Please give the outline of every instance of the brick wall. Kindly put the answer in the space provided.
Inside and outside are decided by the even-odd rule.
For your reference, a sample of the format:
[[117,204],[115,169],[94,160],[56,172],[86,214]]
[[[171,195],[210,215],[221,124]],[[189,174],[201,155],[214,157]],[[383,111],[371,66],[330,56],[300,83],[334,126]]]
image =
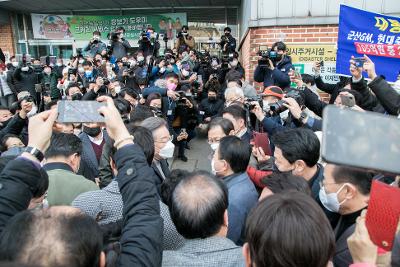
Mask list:
[[[259,46],[262,45],[267,45],[270,47],[274,42],[283,40],[286,44],[295,43],[333,43],[337,42],[338,26],[336,25],[306,25],[304,26],[283,26],[269,27],[251,28],[246,37],[241,48],[242,62],[246,71],[246,79],[253,83],[253,80],[254,71],[257,65]],[[254,84],[259,90],[262,86],[262,84],[254,83]]]
[[13,38],[14,38],[12,28],[11,23],[3,25],[0,25],[0,47],[2,50],[2,51],[6,53],[7,51],[10,55],[14,55],[15,54],[15,50]]

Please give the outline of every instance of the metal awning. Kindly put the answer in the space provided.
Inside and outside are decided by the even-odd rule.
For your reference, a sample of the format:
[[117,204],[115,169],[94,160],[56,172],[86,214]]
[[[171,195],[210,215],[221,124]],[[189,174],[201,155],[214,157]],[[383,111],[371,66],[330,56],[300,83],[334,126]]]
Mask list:
[[144,10],[149,9],[168,12],[175,11],[181,11],[186,12],[182,9],[203,9],[207,13],[207,9],[224,8],[236,8],[240,6],[241,0],[94,0],[96,1],[90,0],[40,0],[0,0],[0,9],[4,9],[26,13],[63,13],[86,12],[106,10]]

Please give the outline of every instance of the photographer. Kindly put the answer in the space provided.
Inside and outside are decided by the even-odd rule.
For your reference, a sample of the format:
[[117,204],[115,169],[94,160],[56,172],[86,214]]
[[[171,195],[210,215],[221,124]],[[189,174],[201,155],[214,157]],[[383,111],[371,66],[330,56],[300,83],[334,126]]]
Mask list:
[[221,36],[221,40],[220,45],[224,54],[234,53],[236,49],[236,40],[231,34],[231,29],[230,27],[226,27],[224,30],[224,34],[225,35]]
[[184,51],[190,52],[190,49],[195,49],[195,41],[194,37],[190,36],[188,32],[189,29],[188,26],[183,26],[181,32],[180,31],[177,35],[177,39],[175,45],[176,50],[177,48],[178,53],[182,53]]
[[179,93],[179,97],[175,100],[176,106],[172,116],[167,116],[169,122],[173,129],[174,133],[174,142],[178,148],[178,158],[184,162],[187,162],[187,158],[185,155],[185,149],[189,148],[188,144],[195,136],[195,128],[197,125],[197,110],[191,96],[191,85],[183,85]]
[[261,57],[257,66],[254,73],[254,80],[258,82],[263,82],[264,87],[274,85],[278,86],[284,90],[290,86],[289,71],[295,67],[292,64],[290,56],[287,55],[286,46],[283,42],[277,42],[272,45],[271,50],[265,51],[260,51],[260,55]]
[[15,85],[16,91],[19,92],[23,91],[27,91],[32,95],[35,100],[37,100],[35,86],[35,84],[40,84],[43,74],[42,75],[43,68],[39,65],[32,65],[28,62],[25,61],[27,60],[23,60],[19,67],[17,67],[14,73]]
[[107,48],[106,44],[101,41],[101,34],[99,31],[95,31],[94,30],[92,39],[90,40],[88,44],[84,49],[84,51],[86,51],[88,56],[93,57],[97,54],[101,54],[105,49],[106,52]]
[[126,56],[127,54],[127,49],[131,48],[130,44],[129,43],[124,37],[125,29],[122,27],[118,27],[115,32],[111,33],[110,36],[111,47],[112,55],[113,56],[118,59],[122,59],[121,58]]
[[296,89],[291,89],[286,95],[283,99],[283,91],[278,87],[272,86],[265,89],[262,95],[263,97],[263,106],[262,108],[258,102],[251,102],[256,107],[250,111],[254,113],[257,118],[261,123],[264,129],[268,134],[271,137],[278,132],[285,130],[287,128],[294,128],[298,127],[302,125],[289,111],[287,105],[286,98],[290,97],[294,99],[299,103],[298,105],[302,107],[304,106],[304,95],[301,91]]
[[58,78],[61,78],[54,72],[50,66],[45,66],[43,72],[42,80],[41,83],[42,87],[42,91],[45,92],[49,93],[52,100],[56,100],[61,98],[61,93],[59,89],[57,87],[57,82]]
[[211,119],[219,115],[221,112],[224,106],[224,101],[218,97],[218,92],[214,88],[210,88],[207,93],[208,97],[202,100],[199,106],[199,112],[200,118],[199,118],[202,123],[208,123],[212,120]]
[[145,31],[143,31],[138,42],[139,46],[138,50],[143,52],[144,57],[150,56],[154,56],[157,57],[159,49],[160,49],[160,44],[158,40],[158,35],[151,26]]
[[9,71],[6,70],[6,66],[4,64],[0,63],[0,100],[1,106],[8,107],[6,108],[10,107],[15,100],[16,98],[16,94],[11,75],[10,76]]

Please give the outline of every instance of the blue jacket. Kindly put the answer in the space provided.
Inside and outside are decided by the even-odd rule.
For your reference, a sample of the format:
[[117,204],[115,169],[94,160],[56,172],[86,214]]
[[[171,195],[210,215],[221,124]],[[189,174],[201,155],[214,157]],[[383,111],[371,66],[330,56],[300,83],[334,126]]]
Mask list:
[[292,64],[290,56],[286,56],[282,61],[278,63],[273,71],[268,68],[264,67],[257,66],[254,73],[254,80],[257,82],[263,82],[265,87],[273,85],[279,86],[282,89],[290,87],[290,79],[288,74],[291,69],[295,69]]
[[244,231],[246,219],[248,214],[253,207],[257,204],[258,200],[258,194],[254,185],[248,176],[246,172],[242,173],[234,174],[223,178],[223,183],[227,186],[228,190],[228,197],[229,201],[228,210],[228,218],[229,224],[227,237],[238,245],[242,245],[244,242]]

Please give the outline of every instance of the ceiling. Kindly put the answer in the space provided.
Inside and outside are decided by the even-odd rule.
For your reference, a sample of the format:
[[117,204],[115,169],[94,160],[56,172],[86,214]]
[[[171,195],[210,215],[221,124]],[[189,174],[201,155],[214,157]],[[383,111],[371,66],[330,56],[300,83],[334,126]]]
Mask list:
[[4,9],[9,10],[26,13],[53,13],[90,12],[98,10],[137,10],[148,9],[165,10],[165,12],[178,11],[186,12],[185,8],[194,9],[202,9],[206,10],[209,8],[224,8],[222,7],[234,8],[240,6],[241,0],[94,0],[50,0],[0,0],[0,9]]

